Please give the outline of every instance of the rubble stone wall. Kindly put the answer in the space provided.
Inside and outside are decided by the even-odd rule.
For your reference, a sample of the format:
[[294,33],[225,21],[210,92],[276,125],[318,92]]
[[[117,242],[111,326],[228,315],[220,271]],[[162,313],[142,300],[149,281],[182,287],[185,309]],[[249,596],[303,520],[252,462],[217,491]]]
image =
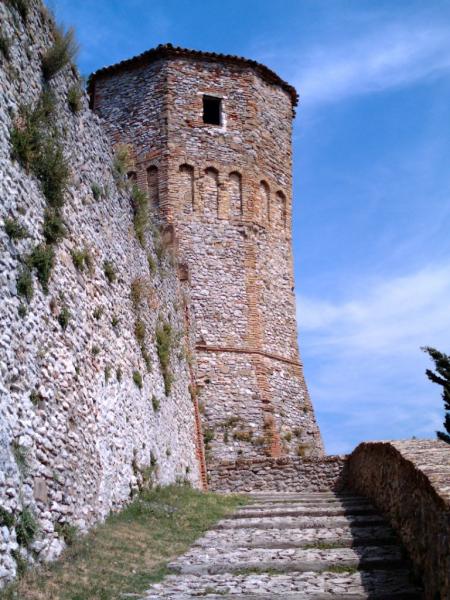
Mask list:
[[[209,461],[268,456],[319,456],[323,454],[322,442],[305,382],[298,348],[291,243],[291,156],[292,98],[284,88],[267,82],[251,65],[191,56],[180,56],[169,49],[168,54],[146,64],[144,59],[95,74],[91,82],[93,108],[107,121],[112,139],[131,145],[136,161],[137,180],[143,189],[149,190],[148,173],[153,164],[158,168],[158,204],[160,217],[170,228],[183,276],[190,290],[190,310],[196,323],[195,374]],[[212,125],[203,123],[202,100],[204,94],[222,98],[222,124]],[[155,117],[154,106],[158,104],[164,118]]]
[[[44,88],[40,59],[53,42],[53,23],[39,2],[33,2],[25,20],[9,3],[0,2],[0,31],[10,42],[8,58],[0,52],[0,337],[0,587],[17,573],[17,562],[55,559],[64,546],[64,531],[72,525],[84,530],[124,504],[147,479],[162,484],[188,479],[195,487],[201,484],[195,432],[199,427],[189,389],[192,379],[188,362],[190,342],[186,334],[185,304],[189,305],[188,289],[183,290],[155,223],[146,231],[143,246],[134,232],[130,189],[113,174],[111,144],[98,117],[89,108],[83,95],[79,112],[71,112],[67,99],[69,87],[81,85],[75,69],[67,66],[47,84],[56,99],[53,121],[71,173],[62,214],[67,232],[63,240],[53,246],[55,258],[46,294],[33,268],[30,278],[34,293],[29,302],[19,293],[18,280],[33,249],[43,242],[43,223],[46,204],[41,183],[12,156],[11,130],[18,119],[20,105],[27,104],[34,108]],[[166,396],[154,332],[162,323],[170,323],[172,340],[169,363],[173,380],[171,392]],[[37,533],[27,542],[17,533],[27,518],[37,525]],[[25,237],[18,239],[7,234],[8,222],[27,229]],[[71,254],[85,250],[90,262],[78,270]],[[144,341],[137,340],[136,323],[139,318],[144,328]],[[141,289],[138,300],[132,298],[133,284]],[[106,263],[110,266],[108,281]]]
[[208,479],[210,489],[221,492],[251,492],[266,491],[289,492],[340,490],[346,486],[346,475],[345,456],[327,456],[320,458],[303,459],[294,457],[274,458],[263,458],[250,460],[226,461],[216,464],[210,464],[208,468]]
[[424,583],[425,589],[425,598],[432,600],[438,598],[450,598],[450,447],[444,442],[426,440],[421,442],[413,440],[401,442],[377,442],[360,444],[348,458],[348,483],[352,489],[372,499],[378,508],[382,510],[393,527],[399,534],[407,551]]

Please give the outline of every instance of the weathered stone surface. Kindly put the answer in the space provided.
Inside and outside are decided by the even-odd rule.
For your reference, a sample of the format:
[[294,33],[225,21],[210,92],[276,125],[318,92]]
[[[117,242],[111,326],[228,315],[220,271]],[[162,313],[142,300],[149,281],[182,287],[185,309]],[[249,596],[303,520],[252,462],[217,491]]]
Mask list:
[[398,533],[414,564],[418,573],[423,577],[426,599],[450,598],[450,446],[443,442],[414,440],[401,442],[383,442],[365,443],[358,446],[350,456],[348,462],[348,482],[352,489],[369,497],[384,513]]

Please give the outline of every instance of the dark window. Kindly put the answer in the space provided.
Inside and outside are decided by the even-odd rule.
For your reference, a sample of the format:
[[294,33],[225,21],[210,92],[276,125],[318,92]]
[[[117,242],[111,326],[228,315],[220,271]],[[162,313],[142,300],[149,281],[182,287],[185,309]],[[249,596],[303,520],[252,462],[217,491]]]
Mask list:
[[217,125],[221,125],[221,102],[222,102],[221,98],[205,95],[203,97],[203,122],[208,124]]

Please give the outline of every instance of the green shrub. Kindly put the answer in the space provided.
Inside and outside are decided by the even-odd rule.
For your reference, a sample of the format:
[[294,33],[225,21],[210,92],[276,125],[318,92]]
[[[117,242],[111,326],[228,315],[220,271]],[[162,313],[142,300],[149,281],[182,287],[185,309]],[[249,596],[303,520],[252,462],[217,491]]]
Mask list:
[[137,278],[132,281],[131,286],[131,298],[134,310],[136,311],[139,309],[139,305],[142,301],[144,293],[145,288],[145,284],[143,278]]
[[107,365],[109,366],[105,366],[104,371],[105,382],[107,383],[109,380],[111,376],[111,366]]
[[7,60],[9,60],[10,56],[10,51],[11,43],[9,39],[5,35],[0,33],[0,51]]
[[214,438],[215,437],[214,432],[212,429],[206,429],[203,435],[205,447],[206,446],[210,445],[209,444]]
[[40,150],[34,160],[33,171],[41,182],[43,194],[46,198],[49,205],[54,208],[61,208],[64,203],[64,194],[68,185],[69,179],[69,167],[63,153],[62,147],[56,137],[47,137],[40,146]]
[[18,313],[21,318],[23,318],[25,317],[27,313],[27,309],[25,305],[24,304],[20,304],[18,309]]
[[38,279],[42,286],[44,293],[48,293],[48,285],[51,273],[54,263],[54,259],[55,255],[52,246],[44,244],[40,244],[34,249],[29,258],[29,263],[36,271]]
[[157,267],[156,263],[152,256],[149,254],[147,257],[147,259],[149,270],[151,274],[155,274]]
[[122,381],[122,370],[119,366],[116,371],[116,378],[119,383]]
[[105,260],[103,264],[104,272],[105,276],[110,284],[114,283],[116,280],[116,271],[114,266],[112,262],[111,261]]
[[64,331],[66,330],[68,325],[71,318],[71,314],[69,310],[66,306],[63,306],[58,316],[58,321],[60,325]]
[[143,381],[141,373],[139,371],[135,370],[134,372],[133,370],[133,381],[138,388],[141,389],[142,389],[143,385]]
[[102,197],[103,191],[102,187],[98,184],[94,182],[91,186],[91,189],[93,196],[96,201],[100,199]]
[[151,372],[152,361],[150,355],[146,349],[145,346],[141,346],[141,350],[142,356],[148,372]]
[[113,164],[113,175],[116,180],[118,184],[124,186],[126,182],[126,178],[130,162],[129,148],[124,144],[119,144],[115,150]]
[[146,329],[145,324],[141,319],[137,319],[135,323],[135,337],[141,347],[144,344],[145,340]]
[[160,402],[156,397],[154,394],[152,397],[152,407],[155,412],[159,411],[160,406]]
[[100,352],[100,348],[98,346],[94,345],[91,349],[91,352],[93,356],[97,356]]
[[33,281],[30,269],[26,265],[19,274],[16,282],[17,292],[20,296],[24,297],[29,304],[32,299],[34,291],[33,290]]
[[147,227],[148,217],[148,197],[135,183],[132,188],[131,199],[132,200],[134,229],[138,240],[143,248],[145,245],[145,232]]
[[66,522],[64,523],[56,523],[55,528],[56,533],[62,538],[68,546],[72,546],[77,539],[78,535],[78,528],[74,525],[70,524]]
[[62,240],[65,236],[67,232],[65,225],[61,217],[59,209],[50,208],[45,211],[44,217],[43,230],[43,234],[48,245],[57,243]]
[[23,476],[27,475],[29,470],[28,461],[28,450],[26,447],[22,446],[16,442],[13,442],[11,447],[15,462],[20,473]]
[[82,272],[86,267],[89,271],[92,267],[92,258],[88,249],[84,248],[80,250],[74,249],[71,250],[71,255],[73,263],[76,269]]
[[26,19],[28,15],[30,4],[30,0],[7,0],[8,4],[15,9],[19,13],[23,20],[27,20]]
[[15,522],[14,515],[1,506],[0,509],[0,527],[3,527],[12,528]]
[[119,325],[119,321],[118,317],[114,315],[111,320],[111,323],[114,328],[115,328]]
[[93,317],[97,320],[99,320],[103,314],[104,310],[102,306],[99,306],[95,308],[93,312]]
[[6,232],[10,239],[22,239],[28,237],[29,233],[28,230],[15,219],[13,218],[6,218],[4,222],[5,233]]
[[170,323],[166,322],[159,325],[156,330],[156,338],[157,352],[159,360],[164,381],[166,395],[170,395],[171,388],[173,381],[173,377],[170,371],[170,356],[173,343],[173,332]]
[[28,508],[24,508],[19,515],[16,521],[16,535],[18,544],[23,547],[29,547],[35,538],[39,530],[36,519],[32,511]]
[[43,400],[43,396],[36,390],[35,389],[30,392],[30,401],[31,401],[33,405],[38,405]]
[[61,27],[55,28],[55,39],[52,47],[47,51],[42,60],[42,69],[44,78],[48,81],[54,77],[58,72],[75,59],[78,51],[78,46],[75,39],[75,34],[73,28],[71,28],[66,31]]
[[81,110],[82,106],[82,95],[83,95],[82,91],[78,85],[73,85],[68,89],[67,99],[68,105],[72,113],[76,114]]
[[12,156],[14,159],[19,161],[26,170],[34,168],[42,145],[46,137],[52,129],[50,119],[55,109],[55,96],[51,90],[45,90],[41,95],[34,109],[29,105],[20,105],[17,119],[16,119],[11,132]]

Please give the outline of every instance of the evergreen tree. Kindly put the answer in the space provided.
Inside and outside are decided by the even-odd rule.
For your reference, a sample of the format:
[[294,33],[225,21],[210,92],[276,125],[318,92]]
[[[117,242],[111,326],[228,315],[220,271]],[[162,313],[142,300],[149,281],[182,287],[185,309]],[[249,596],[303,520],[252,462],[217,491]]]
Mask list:
[[436,436],[440,439],[450,444],[450,356],[440,352],[434,348],[430,347],[424,347],[423,350],[430,355],[435,364],[435,372],[429,369],[426,370],[427,377],[433,382],[443,387],[443,391],[442,396],[446,412],[444,423],[445,432],[438,431]]

